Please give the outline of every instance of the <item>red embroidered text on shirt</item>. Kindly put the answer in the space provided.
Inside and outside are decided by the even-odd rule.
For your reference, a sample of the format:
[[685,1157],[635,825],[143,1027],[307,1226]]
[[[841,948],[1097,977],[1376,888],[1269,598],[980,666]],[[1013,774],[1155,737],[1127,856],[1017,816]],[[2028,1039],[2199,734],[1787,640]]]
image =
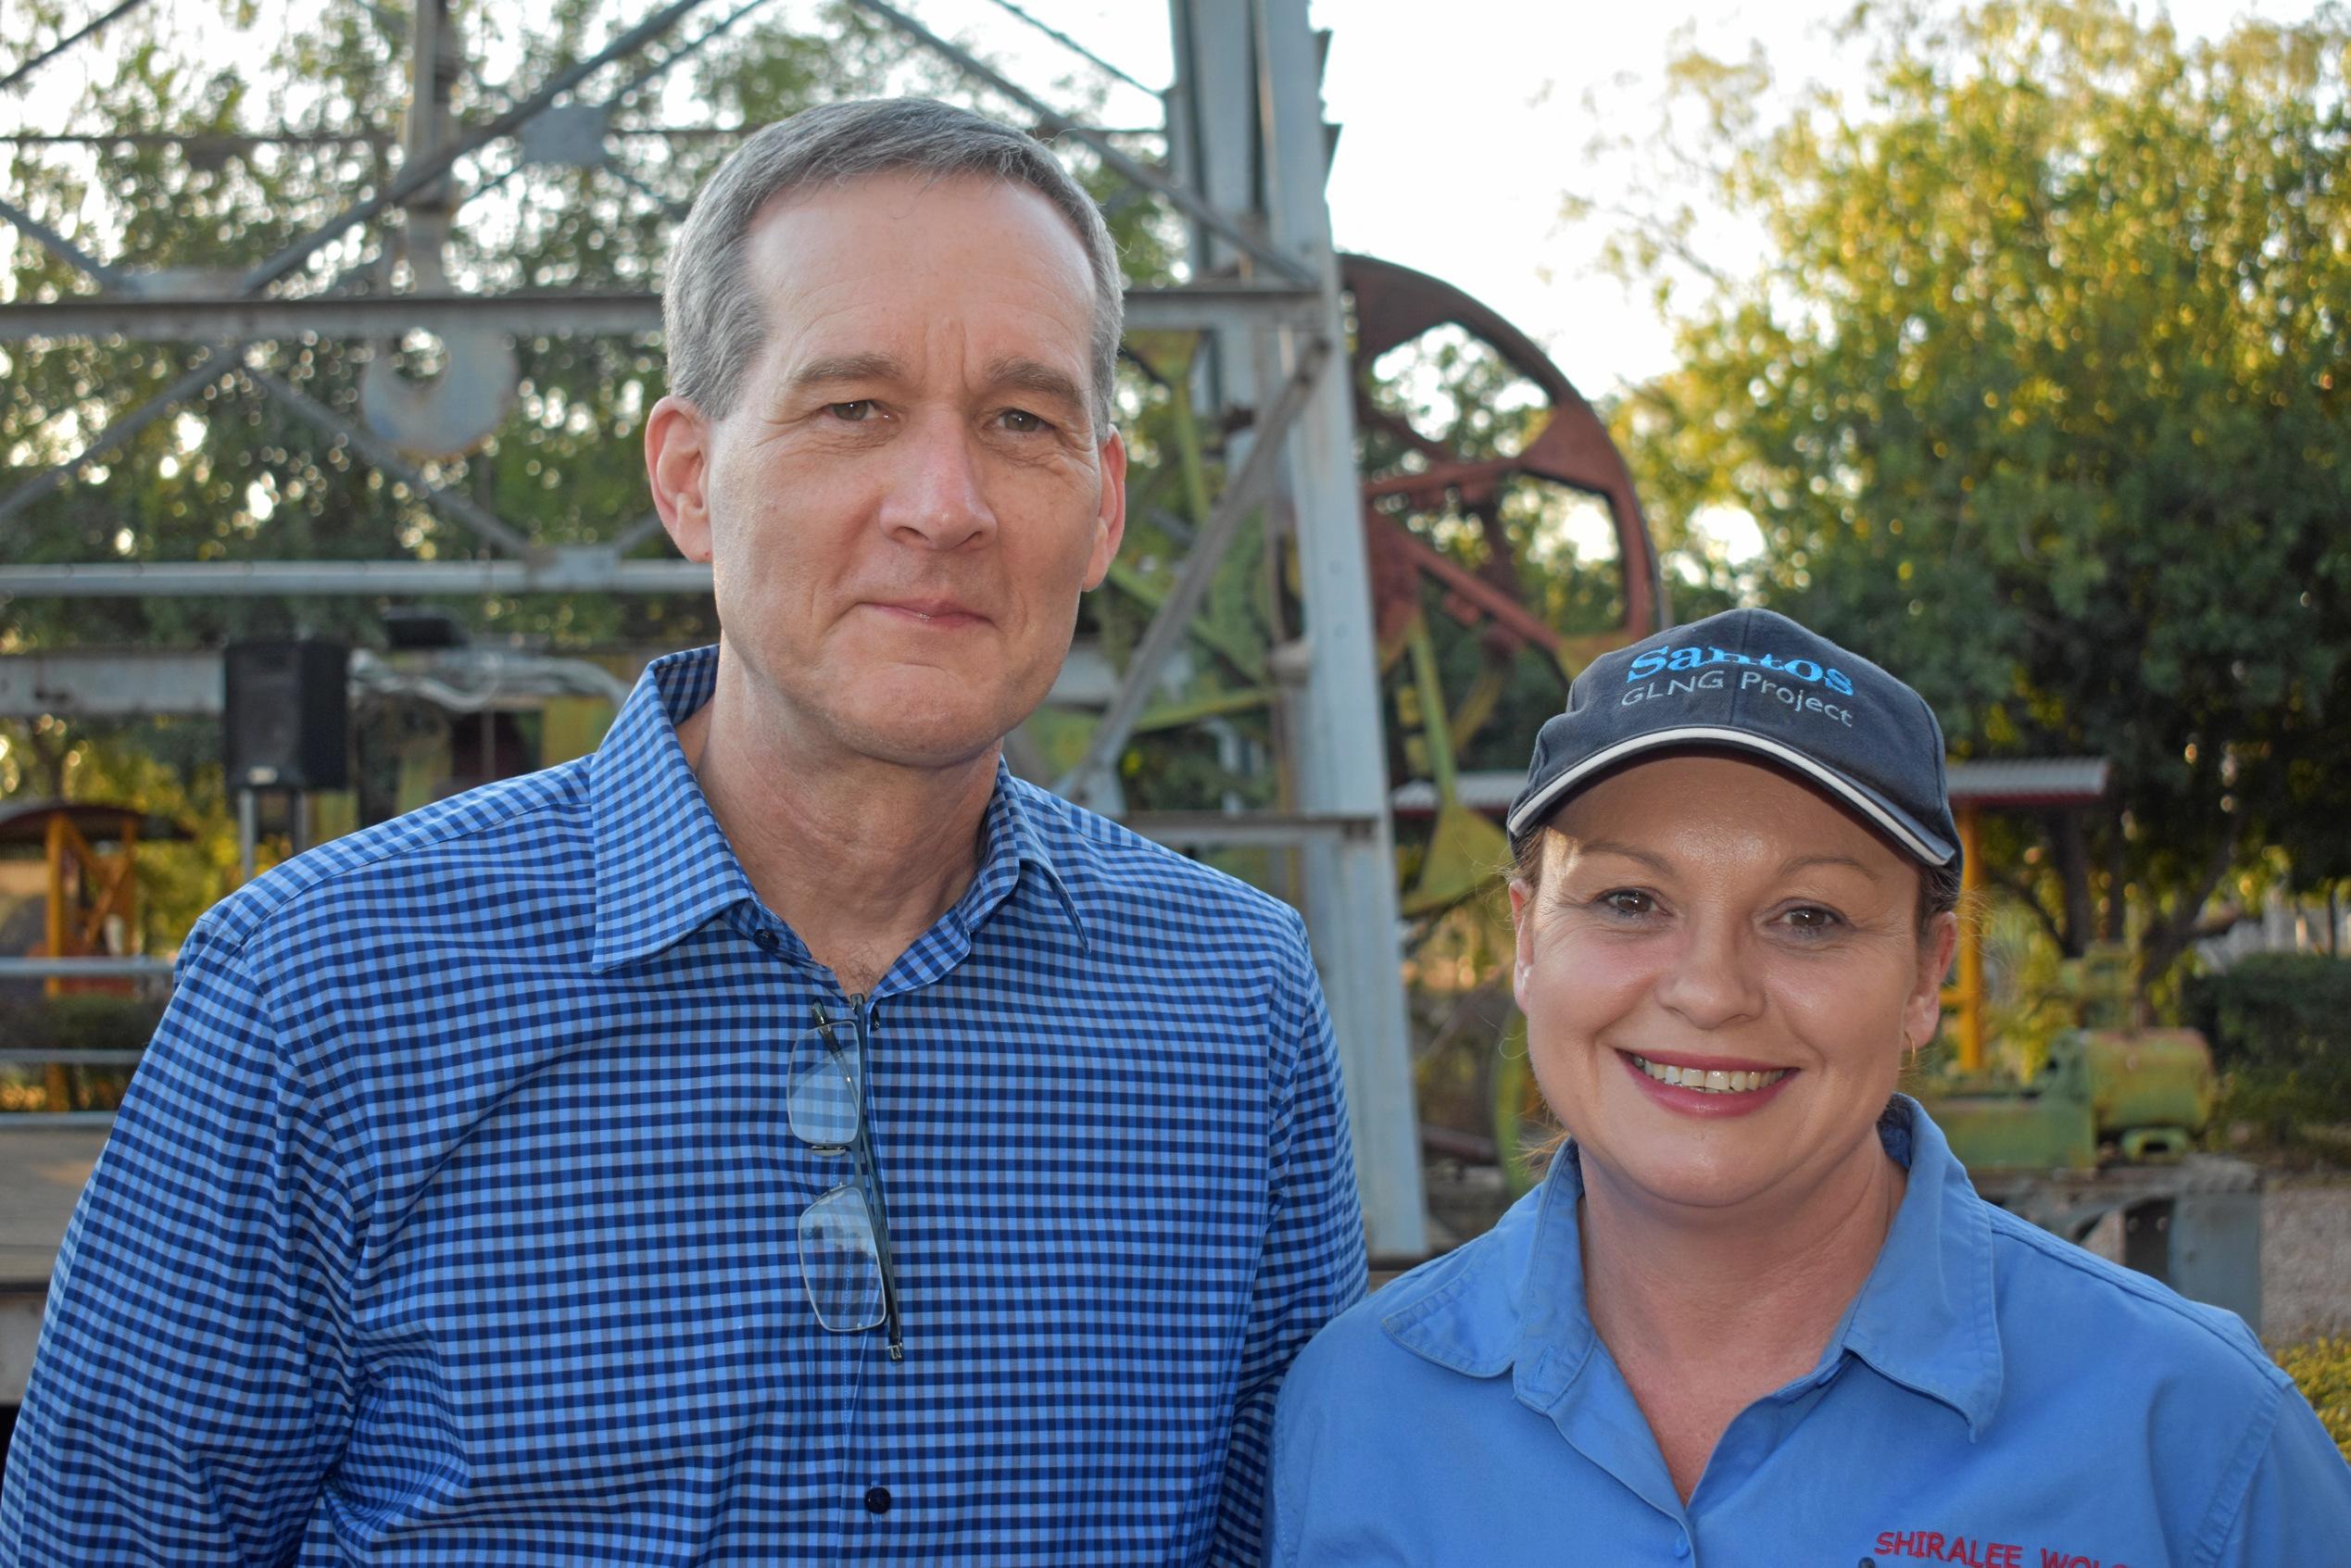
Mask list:
[[1890,1531],[1878,1534],[1873,1549],[1880,1557],[1906,1557],[1916,1562],[1958,1564],[1963,1568],[2130,1568],[2127,1563],[2046,1547],[2032,1548],[2035,1557],[2028,1558],[2026,1546],[1934,1531]]

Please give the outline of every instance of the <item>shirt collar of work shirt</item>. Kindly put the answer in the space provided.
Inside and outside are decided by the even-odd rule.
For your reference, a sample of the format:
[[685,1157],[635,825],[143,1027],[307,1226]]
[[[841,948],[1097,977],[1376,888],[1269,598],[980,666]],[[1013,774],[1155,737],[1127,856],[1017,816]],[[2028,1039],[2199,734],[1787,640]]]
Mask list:
[[[1517,1400],[1550,1418],[1570,1444],[1669,1515],[1682,1512],[1652,1438],[1622,1421],[1622,1403],[1598,1382],[1621,1383],[1600,1347],[1586,1304],[1578,1217],[1584,1182],[1572,1145],[1555,1160],[1534,1204],[1522,1204],[1502,1222],[1498,1246],[1465,1249],[1460,1269],[1432,1271],[1395,1287],[1400,1297],[1380,1321],[1395,1342],[1437,1365],[1474,1377],[1510,1375]],[[1769,1398],[1791,1425],[1854,1358],[1890,1380],[1946,1405],[1979,1438],[2000,1400],[2004,1364],[1994,1310],[1991,1223],[1942,1135],[1907,1097],[1896,1097],[1877,1129],[1888,1154],[1909,1170],[1907,1188],[1876,1264],[1811,1372]]]
[[[806,966],[813,961],[798,937],[761,905],[676,740],[675,726],[710,700],[717,683],[718,649],[713,646],[664,656],[647,666],[592,760],[589,787],[596,871],[595,931],[589,962],[597,972],[608,972],[663,952],[715,917],[776,934],[783,956]],[[952,968],[968,952],[971,934],[1012,893],[1025,872],[1034,872],[1050,892],[1081,949],[1090,946],[1078,903],[1010,785],[1011,773],[999,759],[996,784],[985,817],[985,853],[976,875],[957,903],[899,960],[875,992],[877,997],[925,985]]]

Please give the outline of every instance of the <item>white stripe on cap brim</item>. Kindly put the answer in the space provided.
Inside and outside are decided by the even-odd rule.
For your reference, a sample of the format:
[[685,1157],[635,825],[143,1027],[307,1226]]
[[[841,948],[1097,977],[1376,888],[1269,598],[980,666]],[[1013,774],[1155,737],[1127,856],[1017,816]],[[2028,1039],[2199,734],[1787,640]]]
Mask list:
[[1934,866],[1947,865],[1957,850],[1938,842],[1890,810],[1842,773],[1792,747],[1744,730],[1709,726],[1693,726],[1643,734],[1603,749],[1555,778],[1510,814],[1505,826],[1515,839],[1543,816],[1576,783],[1626,758],[1661,747],[1691,745],[1718,745],[1765,754],[1812,778],[1862,812],[1918,859]]

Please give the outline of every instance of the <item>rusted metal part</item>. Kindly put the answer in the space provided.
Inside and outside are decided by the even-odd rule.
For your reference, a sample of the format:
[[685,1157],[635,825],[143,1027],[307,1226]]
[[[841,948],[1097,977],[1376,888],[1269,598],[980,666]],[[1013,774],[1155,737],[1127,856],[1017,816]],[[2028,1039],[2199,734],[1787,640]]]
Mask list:
[[[1392,571],[1403,586],[1403,620],[1418,613],[1416,577],[1424,574],[1447,587],[1449,612],[1466,621],[1483,616],[1507,631],[1516,640],[1557,658],[1568,646],[1560,634],[1512,596],[1435,549],[1403,525],[1367,506],[1365,511],[1368,541],[1373,551],[1376,593],[1388,585]],[[1391,608],[1384,599],[1380,604],[1383,648]]]
[[[1370,403],[1358,387],[1356,413],[1360,426],[1379,429],[1408,444],[1428,465],[1420,471],[1375,478],[1364,485],[1381,648],[1401,648],[1406,622],[1418,612],[1417,583],[1402,568],[1441,578],[1450,591],[1449,612],[1482,614],[1504,641],[1538,646],[1557,660],[1591,644],[1579,638],[1573,648],[1523,608],[1495,504],[1510,480],[1530,476],[1590,495],[1608,507],[1616,537],[1623,580],[1625,617],[1605,646],[1620,646],[1664,624],[1665,599],[1661,571],[1628,469],[1598,415],[1540,347],[1499,314],[1452,285],[1393,263],[1352,254],[1342,257],[1342,278],[1355,303],[1357,363],[1363,364],[1440,326],[1455,325],[1485,344],[1542,393],[1553,412],[1515,457],[1467,458]],[[1372,503],[1391,498],[1416,511],[1456,506],[1479,518],[1492,550],[1488,571],[1471,573],[1430,549],[1399,520]]]

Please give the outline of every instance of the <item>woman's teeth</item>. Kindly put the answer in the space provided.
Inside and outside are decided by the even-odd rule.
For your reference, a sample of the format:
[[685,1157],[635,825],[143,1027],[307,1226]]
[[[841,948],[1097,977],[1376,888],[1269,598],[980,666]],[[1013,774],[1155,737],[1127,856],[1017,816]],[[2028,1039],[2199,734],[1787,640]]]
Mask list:
[[1635,1054],[1630,1060],[1640,1070],[1658,1082],[1707,1093],[1743,1093],[1764,1088],[1787,1077],[1789,1070],[1774,1070],[1755,1072],[1688,1069],[1654,1063]]

